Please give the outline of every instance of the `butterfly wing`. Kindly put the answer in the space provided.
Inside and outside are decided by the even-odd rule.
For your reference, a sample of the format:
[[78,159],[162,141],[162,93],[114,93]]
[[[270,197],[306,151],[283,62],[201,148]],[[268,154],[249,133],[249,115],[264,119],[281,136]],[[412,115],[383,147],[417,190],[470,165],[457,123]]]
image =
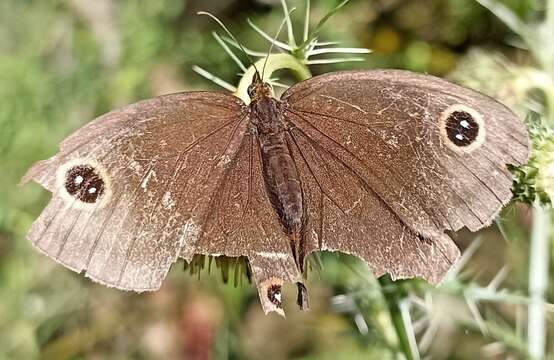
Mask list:
[[168,95],[140,102],[106,114],[80,129],[63,141],[58,154],[33,166],[24,177],[23,182],[33,179],[53,193],[51,201],[32,226],[27,238],[40,250],[74,271],[84,271],[88,277],[105,284],[126,290],[145,291],[158,289],[173,262],[180,256],[190,260],[194,253],[207,210],[214,192],[240,148],[247,126],[248,112],[242,101],[230,95],[213,92],[194,92]]
[[357,172],[342,161],[331,151],[326,149],[308,135],[297,128],[290,131],[289,138],[302,182],[308,215],[305,227],[305,239],[306,253],[322,250],[329,251],[338,251],[359,257],[366,261],[377,277],[385,273],[390,273],[395,278],[404,278],[418,276],[437,284],[459,256],[458,247],[444,234],[430,241],[421,237],[413,230],[406,226],[385,202],[368,186]]
[[[458,230],[465,226],[474,231],[488,225],[510,199],[512,178],[505,164],[522,164],[527,160],[529,151],[525,125],[506,107],[486,96],[434,77],[393,70],[358,72],[341,72],[318,76],[293,86],[283,94],[285,116],[292,126],[290,133],[296,139],[298,156],[309,158],[304,164],[314,164],[311,169],[305,168],[303,179],[317,179],[321,183],[303,187],[319,189],[312,195],[311,210],[324,208],[310,215],[312,231],[306,231],[314,248],[340,250],[362,257],[375,269],[401,277],[420,275],[434,282],[439,281],[457,256],[457,249],[445,234],[445,230]],[[335,216],[325,212],[333,207]]]

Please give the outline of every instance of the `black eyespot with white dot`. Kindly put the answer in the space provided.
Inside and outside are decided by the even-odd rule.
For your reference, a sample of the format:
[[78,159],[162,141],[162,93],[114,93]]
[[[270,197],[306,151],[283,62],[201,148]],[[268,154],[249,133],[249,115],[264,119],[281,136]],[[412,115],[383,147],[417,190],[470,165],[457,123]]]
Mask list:
[[66,173],[65,181],[64,185],[67,192],[79,200],[86,203],[95,203],[102,195],[105,191],[105,183],[101,176],[100,176],[92,165],[77,165],[70,168]]
[[470,113],[462,110],[453,111],[447,118],[444,125],[448,139],[457,146],[466,147],[470,145],[476,141],[479,134],[480,128],[478,123]]
[[267,292],[267,296],[270,302],[274,304],[276,307],[281,308],[282,306],[282,297],[281,286],[276,284],[275,284],[268,286]]

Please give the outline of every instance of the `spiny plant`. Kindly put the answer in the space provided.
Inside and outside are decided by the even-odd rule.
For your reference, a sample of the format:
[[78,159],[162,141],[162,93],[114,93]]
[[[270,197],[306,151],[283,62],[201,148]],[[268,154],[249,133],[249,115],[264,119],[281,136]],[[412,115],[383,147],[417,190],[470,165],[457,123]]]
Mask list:
[[[419,280],[392,281],[388,275],[376,280],[355,271],[361,282],[357,287],[347,294],[336,296],[333,301],[334,309],[351,315],[361,336],[367,336],[370,327],[378,330],[378,338],[384,346],[395,352],[400,352],[408,359],[419,359],[421,351],[427,351],[438,328],[432,298],[446,294],[463,299],[474,320],[464,325],[480,332],[494,344],[501,341],[507,352],[514,352],[526,357],[534,351],[527,346],[526,340],[512,331],[509,326],[487,318],[481,314],[480,306],[483,302],[509,304],[516,306],[530,306],[532,298],[500,288],[509,270],[503,267],[488,285],[482,287],[467,274],[461,273],[465,265],[482,244],[482,240],[476,239],[466,251],[458,265],[439,288],[432,287]],[[286,2],[281,0],[287,32],[287,41],[278,41],[278,35],[273,38],[248,19],[250,26],[281,53],[255,51],[238,43],[220,22],[228,37],[213,31],[212,36],[242,71],[240,80],[236,86],[197,66],[193,69],[201,75],[235,94],[248,104],[250,100],[246,92],[256,69],[265,68],[264,81],[276,87],[289,87],[272,75],[282,69],[289,70],[298,82],[311,77],[309,65],[339,63],[364,60],[356,55],[371,53],[367,48],[334,47],[337,43],[320,41],[318,36],[328,19],[345,5],[348,0],[342,2],[322,18],[311,32],[309,27],[310,3],[306,4],[302,41],[296,41],[290,14],[296,9],[289,9]],[[529,113],[526,120],[529,125],[533,154],[528,165],[510,168],[514,178],[513,191],[515,200],[536,205],[540,208],[550,206],[554,179],[554,141],[549,123],[545,118],[552,118],[553,93],[552,78],[535,67],[529,67],[523,72],[507,65],[503,69],[510,69],[517,85],[540,90],[545,100],[538,112]],[[546,44],[537,43],[541,39],[504,7],[492,1],[478,0],[492,10],[513,29],[518,30],[531,49],[536,51],[537,62],[545,68],[550,68]],[[229,273],[240,274],[249,274],[244,270],[237,270],[244,262],[217,257],[216,262],[225,279],[230,279]],[[188,267],[192,273],[198,272],[213,260],[198,256]],[[234,52],[232,48],[256,59],[254,64],[246,66]],[[374,321],[381,316],[375,313],[389,313],[388,321]],[[320,57],[320,55],[342,54],[342,57]],[[522,83],[522,76],[527,76],[528,84]],[[471,75],[465,75],[466,82],[471,82]],[[386,329],[394,329],[394,336]],[[523,98],[529,100],[525,91]]]
[[[514,42],[531,61],[520,63],[508,60],[504,56],[494,53],[479,51],[468,59],[453,76],[457,80],[495,96],[508,103],[525,117],[528,127],[532,152],[528,163],[520,167],[512,167],[514,200],[526,203],[532,208],[533,220],[529,244],[528,297],[524,298],[528,311],[527,336],[523,337],[512,332],[508,332],[512,339],[517,338],[524,346],[519,353],[535,359],[544,359],[546,346],[546,312],[551,306],[546,303],[545,291],[549,283],[548,268],[550,253],[552,218],[551,214],[554,179],[554,131],[554,48],[553,44],[554,24],[554,1],[550,0],[542,2],[543,10],[538,12],[534,18],[539,20],[524,21],[506,6],[495,0],[475,0],[499,18],[517,37]],[[506,240],[512,240],[519,235],[508,232],[501,219],[497,222]],[[505,304],[506,300],[501,297],[497,301]]]

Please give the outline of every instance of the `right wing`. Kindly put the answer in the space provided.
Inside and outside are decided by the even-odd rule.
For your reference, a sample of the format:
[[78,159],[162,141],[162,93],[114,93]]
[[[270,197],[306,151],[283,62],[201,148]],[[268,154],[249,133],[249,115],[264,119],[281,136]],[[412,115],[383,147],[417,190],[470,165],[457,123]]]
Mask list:
[[308,220],[305,231],[307,252],[320,251],[339,251],[356,256],[364,260],[377,277],[389,272],[393,278],[408,278],[419,276],[433,283],[438,283],[459,256],[459,250],[450,238],[445,234],[431,240],[425,239],[406,226],[398,217],[375,193],[364,181],[356,171],[301,130],[293,127],[289,134],[289,142],[301,177],[308,214]]

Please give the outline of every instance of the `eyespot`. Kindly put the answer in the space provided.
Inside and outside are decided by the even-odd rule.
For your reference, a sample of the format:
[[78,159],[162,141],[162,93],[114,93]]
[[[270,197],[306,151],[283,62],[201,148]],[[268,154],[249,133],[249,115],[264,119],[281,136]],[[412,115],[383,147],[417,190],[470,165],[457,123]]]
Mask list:
[[70,168],[66,173],[65,188],[68,193],[84,203],[95,203],[104,192],[105,182],[92,166],[88,165],[77,165]]
[[477,139],[479,131],[479,125],[468,112],[458,110],[451,113],[446,120],[445,127],[446,125],[446,132],[449,139],[457,146],[469,146]]
[[485,138],[485,128],[482,116],[475,110],[465,105],[457,104],[450,107],[441,114],[440,121],[440,128],[443,139],[450,148],[457,152],[461,152],[468,153],[476,149],[481,146]]
[[103,206],[106,202],[110,194],[110,182],[106,172],[100,165],[93,161],[82,159],[75,159],[63,165],[58,169],[57,176],[57,180],[58,188],[62,197],[66,199],[68,203],[77,208],[97,208]]
[[282,308],[282,298],[281,285],[275,284],[273,284],[267,287],[267,297],[269,301],[279,308]]
[[282,291],[283,279],[276,277],[271,277],[259,283],[258,288],[261,302],[262,302],[264,310],[266,314],[271,311],[274,311],[284,316],[284,313],[282,305],[283,301],[282,295],[283,297]]

